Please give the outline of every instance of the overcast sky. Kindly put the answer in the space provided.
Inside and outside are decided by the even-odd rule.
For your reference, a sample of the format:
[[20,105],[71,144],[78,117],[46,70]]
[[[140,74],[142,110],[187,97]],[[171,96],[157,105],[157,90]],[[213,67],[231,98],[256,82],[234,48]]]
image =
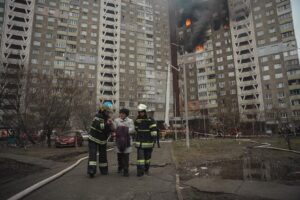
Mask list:
[[[300,0],[292,0],[293,19],[294,21],[294,27],[296,35],[297,42],[298,44],[298,48],[300,48]],[[300,50],[298,50],[299,54],[300,56]]]

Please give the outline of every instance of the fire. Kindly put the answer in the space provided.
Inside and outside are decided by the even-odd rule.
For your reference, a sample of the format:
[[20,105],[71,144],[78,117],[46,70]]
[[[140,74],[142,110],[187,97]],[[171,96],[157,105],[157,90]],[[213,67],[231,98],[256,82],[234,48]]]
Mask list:
[[200,44],[195,47],[195,51],[198,53],[200,53],[204,51],[204,46]]
[[187,27],[191,26],[192,22],[191,19],[186,19],[185,26],[186,24],[186,28]]

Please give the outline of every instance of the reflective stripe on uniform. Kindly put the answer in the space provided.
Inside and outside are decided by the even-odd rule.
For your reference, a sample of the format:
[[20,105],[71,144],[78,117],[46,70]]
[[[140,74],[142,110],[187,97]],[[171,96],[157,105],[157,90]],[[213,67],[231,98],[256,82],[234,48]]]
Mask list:
[[94,142],[102,145],[106,144],[107,143],[106,139],[105,141],[102,141],[93,137],[94,136],[89,135],[89,139]]
[[154,124],[149,127],[150,128],[156,128],[157,126],[158,125]]
[[144,165],[145,164],[145,160],[137,160],[137,165]]
[[95,161],[89,161],[89,163],[88,164],[92,166],[96,166],[97,164],[97,162]]
[[102,131],[93,127],[94,126],[89,127],[93,130],[98,131],[96,132],[102,133]]
[[150,132],[150,130],[142,130],[138,129],[138,132]]
[[135,147],[141,147],[141,143],[139,142],[135,142]]
[[94,120],[101,121],[103,119],[96,117],[94,117]]
[[157,136],[157,131],[151,131],[151,136]]
[[141,143],[141,148],[153,148],[154,144],[155,143]]
[[108,165],[108,163],[99,163],[99,167],[107,167]]
[[150,164],[150,160],[145,160],[145,164]]

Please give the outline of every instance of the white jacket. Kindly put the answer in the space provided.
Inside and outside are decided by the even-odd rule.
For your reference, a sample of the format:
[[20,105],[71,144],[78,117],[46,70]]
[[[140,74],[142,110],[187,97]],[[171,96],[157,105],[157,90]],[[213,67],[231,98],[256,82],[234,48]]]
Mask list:
[[[127,117],[124,120],[120,118],[116,118],[114,121],[113,126],[114,124],[114,128],[115,130],[120,126],[125,126],[129,128],[130,140],[130,147],[126,148],[126,150],[122,153],[130,153],[132,150],[132,139],[131,135],[135,132],[135,129],[133,120]],[[119,149],[117,147],[115,152],[120,153]]]

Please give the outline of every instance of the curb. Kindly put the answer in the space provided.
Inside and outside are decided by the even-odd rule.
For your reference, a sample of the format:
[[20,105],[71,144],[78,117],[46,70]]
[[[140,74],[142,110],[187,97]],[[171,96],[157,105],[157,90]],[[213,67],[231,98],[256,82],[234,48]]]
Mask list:
[[[180,188],[180,177],[178,173],[177,172],[178,168],[178,164],[176,158],[174,154],[173,146],[171,148],[171,155],[173,162],[175,166],[176,174],[176,189],[177,199],[179,200],[183,200],[183,196]],[[172,144],[173,145],[173,141]]]
[[[89,158],[87,156],[78,160],[72,165],[54,175],[39,182],[33,185],[18,193],[8,199],[9,200],[18,200],[26,196],[36,190],[53,181],[57,179],[70,171],[80,164],[83,161]],[[108,148],[107,152],[113,150],[113,148],[109,149]]]

